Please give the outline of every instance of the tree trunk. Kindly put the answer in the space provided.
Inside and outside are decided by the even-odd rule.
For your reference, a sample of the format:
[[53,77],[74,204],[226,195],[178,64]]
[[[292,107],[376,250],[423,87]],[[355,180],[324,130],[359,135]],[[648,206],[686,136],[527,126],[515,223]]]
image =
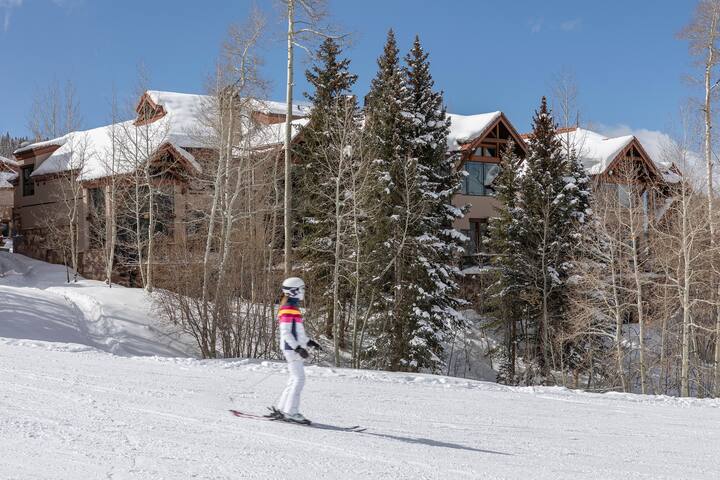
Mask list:
[[295,0],[288,0],[288,20],[287,47],[288,51],[287,68],[286,100],[287,104],[285,127],[284,152],[285,158],[284,213],[284,272],[286,277],[290,276],[292,269],[292,212],[291,208],[292,198],[291,169],[291,128],[293,93],[293,70],[294,26],[294,14]]

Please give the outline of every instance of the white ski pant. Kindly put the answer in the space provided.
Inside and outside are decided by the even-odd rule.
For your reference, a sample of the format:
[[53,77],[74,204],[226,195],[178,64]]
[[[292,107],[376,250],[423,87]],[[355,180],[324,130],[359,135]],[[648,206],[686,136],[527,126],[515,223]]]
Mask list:
[[301,356],[294,351],[288,350],[283,350],[284,355],[288,363],[289,377],[287,385],[280,397],[278,404],[278,409],[287,414],[293,415],[299,413],[300,396],[305,383],[304,362]]

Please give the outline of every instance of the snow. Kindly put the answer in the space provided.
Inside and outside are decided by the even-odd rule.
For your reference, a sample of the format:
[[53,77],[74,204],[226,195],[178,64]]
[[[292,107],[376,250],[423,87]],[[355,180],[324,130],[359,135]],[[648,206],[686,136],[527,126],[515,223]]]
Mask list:
[[64,266],[47,264],[21,255],[0,252],[0,337],[19,339],[62,342],[79,344],[120,355],[145,355],[186,356],[196,353],[191,340],[173,334],[168,327],[158,324],[152,311],[150,300],[142,289],[132,289],[115,285],[110,289],[102,282],[81,279],[76,283],[68,284]]
[[7,158],[3,156],[0,156],[0,166],[5,165],[11,167],[17,167],[20,165],[15,160]]
[[487,478],[579,479],[631,478],[641,479],[718,478],[717,443],[720,439],[720,408],[717,400],[687,400],[619,394],[586,394],[559,388],[517,388],[431,375],[384,373],[309,366],[302,407],[309,418],[335,425],[361,425],[369,430],[362,434],[319,430],[299,426],[231,417],[229,408],[261,414],[282,390],[287,375],[283,363],[247,361],[209,361],[152,357],[119,357],[76,345],[0,339],[0,367],[3,377],[3,396],[0,405],[0,441],[3,445],[0,478],[15,478],[232,479],[241,478],[346,479]]
[[592,394],[555,387],[508,387],[493,383],[425,374],[385,372],[309,366],[301,411],[314,421],[341,426],[362,425],[366,433],[339,432],[230,416],[229,408],[260,414],[275,401],[287,379],[285,363],[242,359],[204,360],[166,355],[182,355],[182,349],[153,327],[153,316],[141,289],[108,288],[99,282],[82,280],[76,285],[64,284],[64,268],[0,252],[0,347],[0,478],[44,480],[66,478],[163,479],[354,479],[529,478],[538,479],[718,479],[717,446],[720,439],[720,400],[622,394]]
[[588,174],[593,175],[602,174],[622,150],[626,148],[636,137],[629,135],[609,138],[593,131],[581,128],[577,128],[567,132],[559,133],[558,136],[563,142],[569,142],[569,145],[574,148]]
[[12,189],[13,187],[12,182],[17,178],[17,174],[13,172],[4,172],[0,171],[0,189]]
[[470,141],[484,134],[487,129],[503,114],[499,111],[494,112],[471,115],[463,115],[448,113],[447,116],[451,121],[450,129],[447,139],[447,146],[449,151],[457,151],[461,145]]
[[[203,120],[211,106],[212,100],[210,96],[150,90],[146,94],[156,104],[162,106],[166,113],[163,117],[147,125],[136,126],[133,120],[82,131],[73,132],[55,139],[35,143],[19,149],[15,153],[52,145],[59,147],[33,171],[32,176],[37,177],[72,170],[80,170],[78,177],[82,182],[109,176],[113,171],[117,173],[130,173],[134,167],[130,162],[115,162],[114,168],[110,160],[114,138],[117,146],[126,137],[148,138],[153,151],[168,146],[173,148],[198,172],[202,168],[187,148],[213,148],[207,142],[215,135]],[[262,148],[283,143],[285,128],[284,123],[264,126],[250,140],[250,148]],[[279,102],[257,101],[257,111],[273,113],[278,110]],[[296,104],[293,113],[302,116],[307,115],[309,108],[306,104]],[[297,134],[299,127],[307,123],[307,118],[293,120],[293,135]]]

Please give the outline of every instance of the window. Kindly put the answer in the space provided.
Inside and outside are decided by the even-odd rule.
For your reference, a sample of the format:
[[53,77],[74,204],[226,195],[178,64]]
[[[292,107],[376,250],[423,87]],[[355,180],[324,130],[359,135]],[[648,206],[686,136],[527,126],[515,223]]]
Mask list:
[[497,147],[493,146],[483,146],[476,148],[473,154],[476,156],[487,157],[498,158],[497,153]]
[[93,248],[98,248],[102,246],[105,240],[106,235],[105,210],[105,192],[103,187],[88,189],[89,217],[90,236],[89,234],[90,246]]
[[632,205],[631,198],[631,191],[629,186],[621,184],[617,184],[618,201],[621,206],[629,209]]
[[156,222],[155,231],[164,235],[171,236],[173,232],[174,208],[174,197],[172,189],[168,191],[160,191],[155,195]]
[[487,235],[488,223],[488,219],[480,219],[478,220],[470,220],[470,230],[469,234],[470,240],[470,248],[471,254],[477,254],[485,251],[483,240]]
[[500,172],[500,168],[498,164],[491,163],[477,162],[470,161],[465,163],[463,168],[469,174],[463,178],[460,193],[467,195],[484,196],[494,196],[495,191],[492,185],[493,182]]
[[30,177],[34,169],[34,165],[28,165],[22,167],[22,192],[23,196],[30,196],[34,195],[34,180]]
[[484,264],[486,257],[482,254],[487,252],[484,241],[488,234],[488,219],[471,219],[469,222],[469,229],[465,229],[461,231],[469,239],[465,245],[465,265],[475,265]]

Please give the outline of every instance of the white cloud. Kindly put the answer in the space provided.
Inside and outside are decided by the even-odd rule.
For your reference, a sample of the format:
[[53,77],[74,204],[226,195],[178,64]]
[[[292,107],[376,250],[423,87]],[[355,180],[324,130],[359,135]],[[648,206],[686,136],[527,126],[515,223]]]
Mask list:
[[0,8],[4,10],[3,29],[4,33],[8,31],[10,24],[11,13],[12,9],[22,6],[24,0],[0,0]]
[[574,18],[576,19],[572,19],[564,21],[560,24],[560,28],[565,31],[569,31],[578,30],[581,26],[582,22],[582,18]]
[[543,18],[531,18],[528,22],[530,29],[531,33],[538,33],[541,31],[543,23]]
[[[698,188],[705,191],[706,166],[702,155],[694,150],[686,151],[683,157],[674,139],[668,134],[662,131],[645,129],[636,129],[624,124],[611,125],[597,124],[592,128],[600,133],[609,137],[631,135],[636,137],[653,160],[661,166],[668,166],[673,162],[683,173],[684,177]],[[714,184],[720,188],[720,169],[717,164],[714,170]]]
[[66,8],[71,9],[79,6],[85,1],[83,0],[51,0],[55,5],[61,8]]

